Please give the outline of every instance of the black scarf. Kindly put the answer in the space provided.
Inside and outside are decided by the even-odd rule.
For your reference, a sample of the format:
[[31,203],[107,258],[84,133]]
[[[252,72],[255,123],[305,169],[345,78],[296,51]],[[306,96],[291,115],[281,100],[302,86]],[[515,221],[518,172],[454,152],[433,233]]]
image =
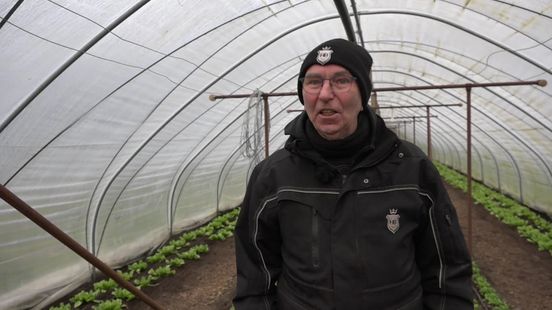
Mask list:
[[359,113],[357,127],[354,133],[344,139],[336,140],[327,140],[320,136],[310,121],[305,122],[305,132],[308,140],[314,149],[322,155],[322,157],[331,163],[337,165],[347,164],[352,165],[356,157],[363,148],[369,144],[369,139],[370,135],[369,128],[369,119],[365,113]]
[[[291,136],[286,142],[285,148],[289,151],[305,158],[311,159],[316,166],[316,175],[319,180],[324,183],[335,181],[337,176],[342,175],[348,175],[351,169],[369,156],[375,161],[384,156],[391,150],[392,145],[396,145],[397,140],[395,135],[385,127],[384,122],[369,110],[359,113],[357,128],[353,134],[343,139],[330,141],[323,138],[318,134],[308,118],[306,113],[304,112],[288,124],[285,129],[285,134]],[[379,144],[379,150],[375,147]]]

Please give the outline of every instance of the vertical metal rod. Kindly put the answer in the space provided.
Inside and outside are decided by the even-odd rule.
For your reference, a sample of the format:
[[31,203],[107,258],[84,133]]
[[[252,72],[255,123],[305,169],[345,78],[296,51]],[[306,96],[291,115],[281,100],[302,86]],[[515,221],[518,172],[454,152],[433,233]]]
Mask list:
[[427,130],[427,146],[428,156],[429,160],[432,160],[431,138],[431,133],[430,114],[430,108],[428,105],[426,108]]
[[269,154],[269,139],[270,119],[270,113],[269,109],[268,96],[263,95],[264,107],[264,127],[265,147],[265,158],[268,158]]
[[416,128],[416,123],[415,125],[416,121],[415,122],[416,118],[417,117],[412,117],[413,123],[413,144],[416,144],[416,134],[415,136]]
[[353,27],[352,24],[348,11],[347,7],[344,1],[345,0],[334,0],[334,3],[340,16],[346,33],[349,41],[357,43],[356,42],[356,40]]
[[358,13],[355,0],[351,0],[351,4],[357,28],[357,33],[359,38],[360,44],[361,42],[362,47],[365,47],[362,30],[360,22],[359,14]]
[[401,137],[401,130],[400,123],[397,123],[396,127],[397,133],[397,135],[400,139]]
[[89,262],[106,275],[111,278],[121,286],[129,291],[154,309],[159,310],[164,308],[131,283],[123,278],[106,264],[95,256],[64,232],[44,217],[16,195],[10,191],[3,185],[0,184],[0,197],[9,204],[40,227],[72,250],[80,256]]
[[466,97],[467,109],[467,181],[468,203],[468,249],[473,257],[472,240],[472,184],[472,166],[471,133],[471,87],[466,87],[466,91],[467,99]]

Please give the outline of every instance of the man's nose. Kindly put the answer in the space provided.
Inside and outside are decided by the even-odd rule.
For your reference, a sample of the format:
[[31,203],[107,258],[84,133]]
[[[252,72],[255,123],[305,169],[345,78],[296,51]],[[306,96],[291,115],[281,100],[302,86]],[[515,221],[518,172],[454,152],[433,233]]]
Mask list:
[[333,98],[334,94],[330,81],[331,80],[324,80],[323,83],[322,87],[320,91],[319,98],[322,99],[329,99]]

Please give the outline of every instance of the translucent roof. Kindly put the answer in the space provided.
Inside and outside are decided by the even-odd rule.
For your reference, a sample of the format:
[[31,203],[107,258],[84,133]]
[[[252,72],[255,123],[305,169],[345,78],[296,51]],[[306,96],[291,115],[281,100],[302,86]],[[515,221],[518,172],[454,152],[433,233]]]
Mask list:
[[[264,157],[264,118],[258,93],[296,92],[296,77],[304,56],[317,44],[334,37],[348,38],[342,17],[350,20],[357,43],[365,47],[374,57],[373,78],[375,88],[521,81],[552,80],[552,1],[407,1],[403,0],[359,1],[223,1],[127,1],[3,0],[0,4],[0,182],[101,259],[116,267],[165,242],[171,235],[204,222],[218,212],[239,206],[251,168]],[[552,85],[472,88],[473,177],[545,213],[552,214]],[[87,280],[92,273],[87,263],[0,199],[0,308],[20,308],[31,305],[44,305]],[[431,108],[431,146],[433,159],[466,172],[466,90],[459,89],[377,92],[380,115],[404,138],[427,150],[427,119],[420,117],[408,122],[409,117],[426,116],[426,108],[382,109],[391,106],[461,104]],[[284,145],[283,127],[303,108],[296,96],[269,96],[270,152]],[[210,100],[208,95],[252,94],[252,98]],[[335,4],[342,2],[350,14],[340,16]]]

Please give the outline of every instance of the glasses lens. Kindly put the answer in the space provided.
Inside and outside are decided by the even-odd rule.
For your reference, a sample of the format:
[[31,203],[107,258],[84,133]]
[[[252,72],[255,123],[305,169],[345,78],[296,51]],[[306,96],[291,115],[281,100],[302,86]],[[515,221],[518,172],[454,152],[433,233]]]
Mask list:
[[325,80],[329,80],[333,92],[345,92],[349,90],[355,79],[355,77],[339,75],[326,79],[316,76],[308,76],[301,79],[304,91],[308,93],[314,94],[318,94],[321,90],[323,86]]
[[353,77],[349,76],[335,76],[337,77],[332,77],[331,80],[330,80],[334,91],[342,92],[343,91],[348,91],[353,81]]
[[324,79],[323,79],[319,77],[304,77],[302,83],[303,81],[303,88],[306,92],[313,93],[318,93],[321,89],[324,82]]

